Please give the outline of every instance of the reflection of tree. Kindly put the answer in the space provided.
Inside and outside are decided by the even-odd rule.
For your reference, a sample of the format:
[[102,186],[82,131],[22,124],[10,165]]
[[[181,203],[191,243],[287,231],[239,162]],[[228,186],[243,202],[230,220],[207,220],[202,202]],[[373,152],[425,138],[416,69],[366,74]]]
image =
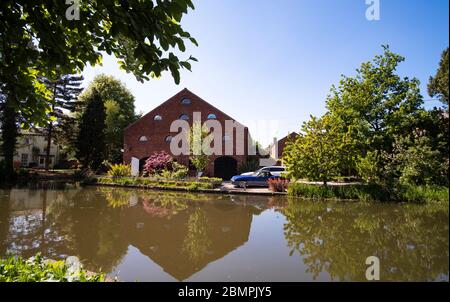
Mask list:
[[205,212],[198,208],[190,215],[187,224],[187,233],[183,243],[182,251],[186,253],[189,257],[189,259],[195,262],[199,262],[201,260],[206,256],[212,245],[212,242],[210,238],[210,231],[209,222]]
[[[87,259],[87,268],[93,270],[109,270],[121,259],[127,248],[127,244],[120,235],[120,210],[108,208],[104,197],[89,189],[81,190],[62,190],[52,191],[52,199],[47,200],[47,190],[40,192],[41,205],[39,209],[31,209],[24,213],[20,212],[10,218],[9,231],[9,236],[0,236],[7,239],[5,243],[11,252],[28,258],[39,251],[45,258],[60,259],[72,255],[77,255],[81,260]],[[32,199],[27,199],[24,203],[32,203]]]
[[7,237],[9,232],[10,218],[10,210],[9,197],[10,191],[4,190],[0,190],[0,256],[4,255],[6,252],[7,248],[7,244],[6,240],[3,239]]
[[320,272],[328,272],[332,279],[354,281],[359,280],[364,281],[366,268],[365,261],[366,257],[374,255],[380,258],[382,280],[402,280],[409,281],[434,280],[449,274],[448,231],[448,211],[447,207],[436,208],[420,205],[412,205],[404,206],[392,204],[336,203],[317,203],[292,199],[283,211],[287,219],[285,227],[285,236],[292,253],[298,252],[302,257],[305,264],[309,267],[308,270],[316,279]]
[[105,197],[107,202],[107,205],[112,208],[122,208],[130,206],[130,201],[134,194],[135,195],[134,191],[130,190],[114,189],[102,187],[97,187],[97,191],[102,193]]
[[175,198],[170,194],[161,194],[157,196],[148,197],[150,196],[145,196],[142,198],[143,206],[144,210],[150,215],[156,217],[163,217],[170,218],[175,215],[184,210],[188,207],[185,201]]

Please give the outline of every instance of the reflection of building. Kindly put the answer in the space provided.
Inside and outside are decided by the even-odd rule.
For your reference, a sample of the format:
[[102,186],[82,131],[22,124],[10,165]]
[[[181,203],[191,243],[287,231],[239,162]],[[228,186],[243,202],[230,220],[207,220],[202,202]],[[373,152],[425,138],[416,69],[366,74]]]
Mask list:
[[[244,196],[196,195],[183,193],[147,192],[141,194],[128,190],[108,189],[104,191],[98,188],[85,188],[81,190],[12,189],[8,194],[0,195],[0,258],[9,253],[29,258],[39,252],[45,258],[60,259],[72,255],[79,257],[88,270],[110,272],[126,258],[127,247],[132,246],[159,266],[170,275],[179,280],[184,280],[205,267],[211,262],[223,257],[248,241],[253,215],[257,215],[263,211],[267,202],[267,196]],[[120,204],[125,206],[114,207],[110,204]],[[118,203],[108,199],[118,199]]]
[[211,262],[221,258],[235,249],[247,242],[252,221],[252,216],[262,211],[252,206],[239,206],[222,203],[206,203],[198,207],[190,207],[169,218],[151,216],[139,207],[126,208],[126,213],[122,224],[124,236],[128,237],[129,243],[139,249],[139,251],[150,258],[172,276],[179,280],[184,280],[201,270]]
[[[201,115],[201,122],[203,123],[208,120],[216,120],[222,125],[222,133],[219,134],[222,139],[222,153],[218,155],[212,154],[210,162],[205,172],[209,175],[227,179],[236,174],[238,165],[244,162],[248,153],[247,138],[248,129],[242,125],[237,123],[241,129],[244,135],[243,140],[243,150],[236,149],[236,136],[240,133],[236,129],[226,132],[225,121],[233,121],[235,120],[188,90],[184,89],[145,115],[140,119],[126,128],[124,132],[124,161],[130,164],[132,156],[138,158],[143,162],[155,152],[165,151],[170,154],[179,162],[189,167],[189,157],[186,155],[174,156],[170,149],[170,143],[173,137],[178,134],[179,128],[176,132],[170,133],[170,126],[173,121],[180,120],[186,120],[192,127],[193,114],[198,111]],[[232,154],[225,154],[225,144],[232,144]],[[243,154],[238,154],[242,151]]]
[[[34,167],[45,168],[45,159],[47,147],[47,139],[45,135],[37,132],[38,131],[22,131],[18,139],[16,150],[14,157],[14,163],[15,167]],[[53,140],[50,147],[50,152],[49,165],[51,169],[57,162],[58,164],[60,150]]]

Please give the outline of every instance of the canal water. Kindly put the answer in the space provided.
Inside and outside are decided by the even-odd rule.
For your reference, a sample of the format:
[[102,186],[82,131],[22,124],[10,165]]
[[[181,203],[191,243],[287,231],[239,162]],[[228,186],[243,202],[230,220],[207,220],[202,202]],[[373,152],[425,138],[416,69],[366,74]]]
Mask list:
[[449,234],[448,205],[428,205],[386,204],[351,202],[319,202],[282,197],[207,195],[188,193],[161,192],[99,187],[83,187],[68,185],[60,187],[40,185],[0,190],[0,257],[17,254],[27,258],[40,252],[46,258],[61,259],[73,255],[79,258],[87,270],[103,272],[122,281],[366,281],[366,257],[375,256],[380,259],[380,277],[382,281],[434,281],[449,280]]

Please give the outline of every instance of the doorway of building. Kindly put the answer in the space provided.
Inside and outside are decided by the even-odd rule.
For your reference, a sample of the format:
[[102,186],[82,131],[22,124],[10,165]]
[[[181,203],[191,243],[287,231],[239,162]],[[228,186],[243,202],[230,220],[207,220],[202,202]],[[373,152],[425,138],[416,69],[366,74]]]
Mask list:
[[223,156],[216,159],[215,158],[214,165],[214,177],[218,177],[223,179],[224,180],[228,180],[233,176],[237,174],[237,160],[232,157],[227,156]]

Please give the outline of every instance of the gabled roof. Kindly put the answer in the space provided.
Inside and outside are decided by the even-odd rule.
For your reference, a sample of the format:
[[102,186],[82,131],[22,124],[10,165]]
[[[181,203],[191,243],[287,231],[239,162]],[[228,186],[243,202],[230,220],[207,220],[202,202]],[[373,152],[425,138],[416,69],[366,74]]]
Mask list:
[[297,137],[299,134],[295,132],[291,132],[293,133],[290,133],[284,137],[278,140],[278,142],[283,142],[289,139],[293,139]]
[[228,119],[232,120],[236,122],[240,125],[246,128],[248,128],[246,126],[240,123],[235,119],[230,116],[211,104],[192,92],[186,88],[185,88],[179,92],[162,103],[144,115],[139,119],[133,123],[127,126],[124,130],[126,130],[134,125],[142,119],[145,118],[150,115],[151,116],[159,112],[159,111],[166,103],[171,102],[177,100],[177,101],[184,97],[192,97],[201,102],[213,108],[218,112]]

